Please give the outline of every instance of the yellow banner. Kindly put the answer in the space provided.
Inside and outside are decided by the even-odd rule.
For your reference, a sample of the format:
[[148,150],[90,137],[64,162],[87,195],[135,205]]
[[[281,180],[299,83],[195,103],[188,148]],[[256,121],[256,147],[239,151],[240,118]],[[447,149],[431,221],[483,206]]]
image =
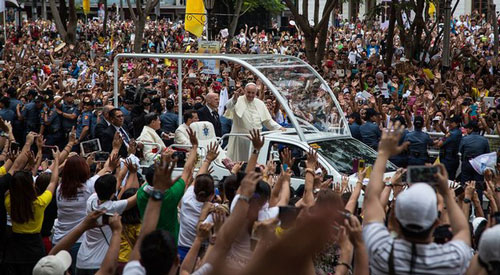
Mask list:
[[90,11],[90,0],[83,0],[83,1],[82,5],[84,14],[87,15]]
[[206,17],[205,14],[205,9],[204,5],[203,0],[187,0],[186,5],[185,26],[185,30],[188,31],[197,37],[199,37],[202,35]]

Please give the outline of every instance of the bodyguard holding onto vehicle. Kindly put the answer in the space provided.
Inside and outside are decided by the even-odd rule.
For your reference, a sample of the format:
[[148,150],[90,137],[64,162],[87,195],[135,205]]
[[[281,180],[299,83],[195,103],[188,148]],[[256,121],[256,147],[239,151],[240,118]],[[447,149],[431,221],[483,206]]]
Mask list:
[[459,159],[458,154],[459,150],[459,146],[462,139],[462,133],[459,128],[461,121],[461,116],[453,115],[448,118],[449,131],[446,135],[444,139],[442,139],[435,141],[435,145],[440,148],[439,158],[441,163],[445,166],[449,176],[449,180],[455,180],[456,176],[456,172],[459,166]]
[[472,166],[469,161],[470,160],[480,155],[490,152],[490,148],[488,140],[484,137],[479,134],[479,127],[477,121],[472,120],[465,126],[468,135],[462,138],[461,142],[459,146],[459,152],[461,153],[462,159],[461,173],[462,173],[461,183],[464,184],[465,182],[473,180],[476,181],[476,187],[478,187],[478,190],[483,190],[482,185],[477,183],[483,181],[484,177],[476,172]]
[[379,141],[380,141],[381,133],[380,129],[376,123],[378,114],[373,108],[366,109],[365,118],[366,122],[359,127],[361,137],[361,141],[375,150],[377,150]]

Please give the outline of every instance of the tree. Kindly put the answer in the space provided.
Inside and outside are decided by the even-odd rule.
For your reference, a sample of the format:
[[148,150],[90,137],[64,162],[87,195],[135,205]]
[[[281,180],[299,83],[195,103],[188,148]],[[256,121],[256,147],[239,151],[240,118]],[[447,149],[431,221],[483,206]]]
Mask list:
[[68,4],[69,3],[67,11],[68,11],[69,15],[70,16],[66,17],[66,3],[64,0],[60,0],[61,12],[65,16],[61,16],[59,11],[56,5],[56,0],[49,0],[52,15],[53,15],[57,30],[62,38],[66,43],[75,45],[76,41],[77,15],[76,13],[75,0],[69,0]]
[[238,23],[240,17],[244,15],[245,13],[253,11],[260,7],[264,8],[267,12],[275,13],[283,11],[285,7],[280,0],[223,0],[222,2],[226,8],[227,13],[230,14],[230,22],[228,30],[229,34],[229,40],[234,37]]
[[134,22],[135,28],[134,35],[135,33],[134,44],[134,52],[140,53],[142,47],[144,30],[146,22],[147,17],[155,7],[158,4],[159,0],[147,0],[145,8],[142,0],[136,0],[136,6],[137,16],[132,7],[130,0],[126,0],[128,5],[132,19]]
[[[333,10],[338,4],[340,0],[327,0],[324,7],[321,17],[319,16],[320,10],[319,0],[314,0],[314,26],[310,25],[308,17],[308,8],[309,0],[302,0],[302,14],[300,14],[297,8],[292,0],[285,0],[285,3],[292,13],[296,23],[303,33],[305,40],[306,56],[308,61],[312,64],[321,65],[325,52],[326,42],[328,31],[328,25],[330,16]],[[318,40],[316,45],[316,39]]]

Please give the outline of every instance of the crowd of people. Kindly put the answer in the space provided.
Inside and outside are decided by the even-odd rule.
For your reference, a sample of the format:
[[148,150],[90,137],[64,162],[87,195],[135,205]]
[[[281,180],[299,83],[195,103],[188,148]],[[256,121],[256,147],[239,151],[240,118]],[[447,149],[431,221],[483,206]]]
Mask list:
[[[113,58],[117,53],[132,52],[134,38],[132,21],[110,20],[107,33],[103,33],[101,20],[79,21],[75,46],[60,41],[54,24],[49,21],[24,22],[21,28],[9,23],[0,66],[0,130],[0,162],[0,268],[8,274],[214,274],[498,274],[500,267],[500,213],[500,180],[497,167],[480,175],[468,161],[491,150],[485,135],[500,133],[498,58],[493,52],[492,26],[475,14],[454,19],[451,38],[452,66],[442,73],[440,55],[405,59],[398,29],[394,37],[395,51],[391,67],[385,67],[386,31],[377,26],[370,28],[362,22],[343,22],[328,29],[326,55],[321,64],[314,67],[331,87],[342,113],[318,81],[311,83],[302,69],[264,72],[282,94],[297,117],[322,131],[338,124],[346,116],[352,136],[379,152],[369,177],[364,170],[358,171],[358,182],[351,187],[347,180],[333,184],[320,168],[316,151],[307,152],[303,187],[296,190],[290,186],[294,161],[289,148],[281,148],[281,158],[275,163],[256,163],[263,144],[262,129],[287,131],[293,122],[279,101],[257,77],[237,63],[220,62],[219,74],[205,74],[196,60],[185,60],[181,80],[178,76],[177,60],[159,59],[125,60],[120,64],[118,108],[113,105]],[[290,55],[306,60],[303,34],[297,30],[282,31],[245,27],[229,42],[220,33],[221,53]],[[143,53],[196,52],[198,42],[183,30],[182,22],[147,21],[142,48]],[[230,132],[250,135],[231,137],[227,142],[229,176],[216,183],[210,167],[222,154],[216,143],[205,147],[204,160],[200,160],[198,134],[191,129],[200,121],[210,122],[205,134],[220,137]],[[433,163],[427,152],[430,145],[441,148],[435,184],[406,184],[403,167]],[[401,167],[390,180],[383,177],[388,160]],[[185,152],[171,150],[170,144],[186,145]],[[173,178],[172,173],[175,167],[183,167],[181,177]],[[182,82],[182,107],[176,90]],[[441,133],[440,139],[432,139],[427,132]],[[180,109],[184,121],[178,123]]]

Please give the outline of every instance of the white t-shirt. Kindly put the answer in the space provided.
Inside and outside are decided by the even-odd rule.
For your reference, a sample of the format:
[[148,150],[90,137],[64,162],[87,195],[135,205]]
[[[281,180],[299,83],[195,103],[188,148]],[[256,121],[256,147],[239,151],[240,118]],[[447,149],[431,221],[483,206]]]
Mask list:
[[191,247],[195,239],[196,235],[196,228],[203,206],[203,202],[199,202],[196,198],[194,191],[194,186],[190,186],[186,191],[183,196],[181,200],[181,205],[179,213],[179,220],[180,224],[178,242],[178,246],[187,247]]
[[[56,190],[56,194],[55,198],[57,203],[57,218],[54,222],[52,243],[56,244],[83,220],[87,216],[86,207],[87,200],[94,192],[95,181],[100,177],[97,174],[86,181],[84,185],[78,189],[76,197],[72,198],[63,198],[60,189],[60,184]],[[83,239],[83,235],[77,241],[79,244]]]
[[[82,269],[99,269],[109,247],[108,243],[111,239],[112,233],[110,227],[106,225],[106,226],[91,229],[85,232],[83,236],[83,240],[77,256],[76,267]],[[97,210],[105,210],[107,214],[116,213],[121,215],[127,206],[127,200],[111,201],[107,201],[99,205],[98,202],[98,198],[96,192],[89,197],[86,207],[87,213]]]
[[[129,261],[124,268],[123,273],[125,275],[145,275],[146,271],[139,261]],[[194,272],[190,274],[193,275],[202,275],[209,274],[213,269],[212,265],[209,263],[205,263],[198,269]]]
[[[412,244],[404,239],[394,239],[390,234],[386,227],[381,223],[374,222],[368,224],[363,227],[363,236],[368,254],[371,274],[388,274],[390,252],[394,244],[394,250],[393,255],[395,274],[410,274],[410,264],[412,256]],[[416,244],[416,255],[414,261],[413,274],[464,274],[473,255],[471,248],[462,241],[456,240],[442,245],[434,243],[424,244]]]

